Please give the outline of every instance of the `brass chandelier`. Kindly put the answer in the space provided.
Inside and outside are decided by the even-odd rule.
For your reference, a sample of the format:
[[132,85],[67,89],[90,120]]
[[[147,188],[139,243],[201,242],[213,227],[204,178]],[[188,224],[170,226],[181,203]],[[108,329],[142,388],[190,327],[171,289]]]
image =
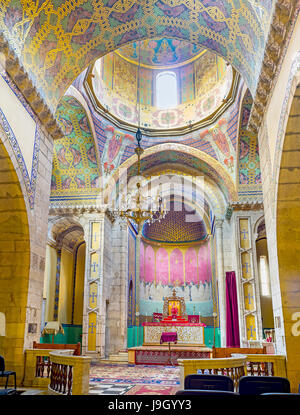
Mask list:
[[159,193],[154,197],[145,195],[145,193],[142,188],[142,179],[146,180],[141,174],[141,156],[144,150],[141,146],[142,134],[140,127],[140,55],[141,57],[140,48],[140,40],[139,42],[139,54],[138,77],[137,93],[138,103],[138,128],[136,134],[137,147],[135,148],[135,152],[137,155],[137,173],[136,177],[138,178],[136,185],[134,189],[127,188],[128,190],[126,194],[120,200],[120,207],[110,212],[114,219],[119,218],[135,222],[139,233],[143,225],[147,220],[151,223],[162,220],[166,214],[166,207],[160,194]]

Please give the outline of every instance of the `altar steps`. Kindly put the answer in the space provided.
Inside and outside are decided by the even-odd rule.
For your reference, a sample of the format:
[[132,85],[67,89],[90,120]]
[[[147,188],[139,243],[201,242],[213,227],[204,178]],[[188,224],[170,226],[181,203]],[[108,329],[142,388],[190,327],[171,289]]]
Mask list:
[[126,351],[120,351],[120,352],[112,354],[111,353],[107,359],[100,359],[101,364],[102,363],[109,364],[115,363],[113,364],[128,364],[128,352]]

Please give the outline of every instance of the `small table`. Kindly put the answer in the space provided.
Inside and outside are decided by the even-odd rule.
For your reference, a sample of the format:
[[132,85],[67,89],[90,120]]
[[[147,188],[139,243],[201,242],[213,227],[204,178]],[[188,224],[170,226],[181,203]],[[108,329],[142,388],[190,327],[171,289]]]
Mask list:
[[176,344],[178,339],[177,332],[162,332],[160,340],[160,344],[167,342],[169,346],[169,359],[168,363],[171,365],[172,365],[171,358],[171,350],[170,343],[173,342]]

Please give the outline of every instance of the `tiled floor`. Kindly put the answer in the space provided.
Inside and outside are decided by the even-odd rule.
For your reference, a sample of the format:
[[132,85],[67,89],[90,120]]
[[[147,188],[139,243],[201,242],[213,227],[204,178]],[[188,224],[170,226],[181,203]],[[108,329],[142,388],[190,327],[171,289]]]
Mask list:
[[90,385],[89,395],[123,395],[127,393],[128,391],[134,387],[134,385],[115,384],[105,383],[91,382]]

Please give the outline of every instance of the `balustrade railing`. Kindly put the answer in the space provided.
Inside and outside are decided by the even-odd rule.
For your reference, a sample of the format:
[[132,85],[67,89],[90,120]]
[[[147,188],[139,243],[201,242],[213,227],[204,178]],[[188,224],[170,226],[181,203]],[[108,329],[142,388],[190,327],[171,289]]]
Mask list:
[[233,380],[236,391],[238,385],[239,379],[243,376],[247,375],[252,376],[273,376],[286,377],[286,360],[285,356],[281,355],[252,354],[248,355],[236,354],[232,354],[232,357],[228,358],[196,359],[178,359],[178,363],[180,368],[180,376],[181,388],[184,389],[184,380],[187,375],[192,374],[220,374],[230,376]]
[[84,356],[70,356],[65,354],[64,351],[60,353],[56,351],[50,353],[51,362],[52,362],[50,378],[50,383],[47,390],[52,394],[69,395],[87,395],[89,392],[89,374],[91,358]]

